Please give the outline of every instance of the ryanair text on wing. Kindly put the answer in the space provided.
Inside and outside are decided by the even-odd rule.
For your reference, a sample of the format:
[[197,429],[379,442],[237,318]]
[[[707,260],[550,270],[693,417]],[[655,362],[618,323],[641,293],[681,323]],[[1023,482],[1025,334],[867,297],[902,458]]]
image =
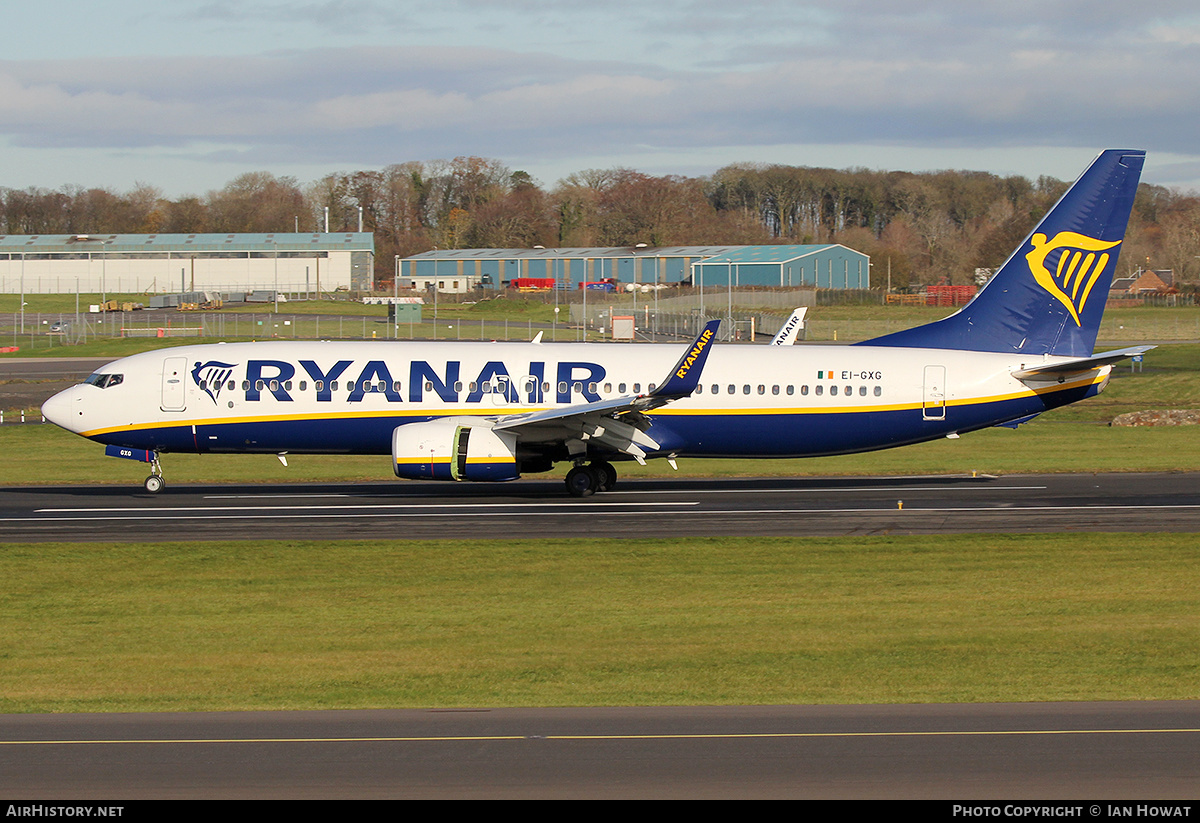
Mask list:
[[713,336],[713,331],[707,328],[700,336],[691,350],[681,363],[680,367],[676,372],[676,376],[682,379],[686,377],[690,368],[703,351],[709,344]]
[[[499,400],[498,394],[508,403],[541,403],[548,402],[571,403],[583,398],[590,402],[600,400],[595,384],[604,379],[607,370],[601,365],[585,361],[531,362],[514,375],[502,361],[488,361],[474,377],[464,382],[461,361],[447,361],[437,366],[426,361],[415,360],[405,364],[407,374],[394,374],[384,360],[355,361],[341,360],[325,366],[313,360],[290,361],[266,359],[247,360],[241,386],[244,402],[258,402],[268,395],[281,402],[292,402],[295,389],[314,391],[317,402],[362,402],[368,395],[391,402],[424,403],[426,393],[432,393],[445,403],[476,403]],[[196,365],[192,372],[194,383],[216,403],[222,389],[231,390],[236,386],[236,364],[210,362]],[[555,385],[549,386],[548,366]]]
[[[1031,239],[1032,249],[1025,256],[1036,282],[1067,308],[1077,325],[1081,326],[1080,315],[1094,286],[1111,259],[1108,251],[1119,245],[1121,241],[1104,242],[1075,232],[1060,231],[1049,241],[1044,233],[1035,233]],[[1053,275],[1046,264],[1058,252]]]

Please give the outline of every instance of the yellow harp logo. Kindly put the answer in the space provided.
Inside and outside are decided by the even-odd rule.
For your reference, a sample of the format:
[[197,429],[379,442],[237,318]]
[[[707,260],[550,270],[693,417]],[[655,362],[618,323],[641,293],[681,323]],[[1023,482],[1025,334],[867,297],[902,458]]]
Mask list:
[[[1048,240],[1045,234],[1036,232],[1031,239],[1032,250],[1025,255],[1035,280],[1066,307],[1078,326],[1082,324],[1079,317],[1097,280],[1111,258],[1107,251],[1119,245],[1121,241],[1105,242],[1075,232],[1063,231]],[[1050,263],[1054,271],[1047,267],[1048,260],[1055,252],[1059,252],[1056,263]]]

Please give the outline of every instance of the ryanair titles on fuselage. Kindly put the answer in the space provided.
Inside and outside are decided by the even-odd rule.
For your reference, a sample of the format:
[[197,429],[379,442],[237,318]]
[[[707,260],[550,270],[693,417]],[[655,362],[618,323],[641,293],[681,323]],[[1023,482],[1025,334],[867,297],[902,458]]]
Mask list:
[[[314,360],[289,361],[270,359],[250,359],[246,363],[241,389],[245,402],[258,402],[267,394],[282,402],[294,401],[288,381],[312,379],[316,402],[333,402],[338,383],[345,381],[350,390],[337,396],[340,402],[361,402],[368,393],[385,397],[388,402],[422,403],[428,390],[446,403],[475,403],[483,401],[485,394],[504,393],[507,402],[546,403],[547,362],[531,361],[527,369],[514,375],[502,361],[489,361],[466,383],[465,396],[461,361],[447,360],[438,366],[423,360],[413,360],[399,366],[407,372],[395,375],[386,360],[357,361],[345,359],[324,367]],[[591,403],[601,399],[595,385],[606,376],[606,369],[597,363],[582,361],[563,361],[549,364],[553,372],[553,386],[550,393],[558,403],[578,402],[581,396]],[[238,381],[232,378],[237,364],[213,361],[196,364],[191,373],[193,382],[215,402]]]

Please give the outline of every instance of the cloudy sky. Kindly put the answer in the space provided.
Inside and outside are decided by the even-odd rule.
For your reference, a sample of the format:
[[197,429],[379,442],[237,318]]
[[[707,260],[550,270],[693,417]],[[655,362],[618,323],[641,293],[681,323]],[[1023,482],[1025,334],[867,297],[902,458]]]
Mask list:
[[175,197],[219,188],[242,171],[264,170],[308,182],[330,172],[380,168],[392,163],[479,154],[527,171],[548,187],[573,170],[624,166],[655,174],[703,175],[734,162],[921,170],[959,168],[1071,179],[1105,146],[1148,149],[1146,181],[1200,191],[1200,14],[1194,0],[1146,0],[1137,6],[1105,0],[891,0],[505,0],[111,0],[44,0],[5,9],[6,44],[0,60],[0,187],[99,185],[123,192],[144,181]]

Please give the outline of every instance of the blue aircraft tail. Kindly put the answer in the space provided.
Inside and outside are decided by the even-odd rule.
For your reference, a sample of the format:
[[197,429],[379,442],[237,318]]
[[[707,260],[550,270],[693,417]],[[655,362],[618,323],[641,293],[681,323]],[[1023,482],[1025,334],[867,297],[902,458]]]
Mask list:
[[1146,155],[1139,150],[1106,150],[1089,166],[973,300],[960,311],[940,321],[870,340],[858,345],[956,349],[994,352],[1091,356]]

